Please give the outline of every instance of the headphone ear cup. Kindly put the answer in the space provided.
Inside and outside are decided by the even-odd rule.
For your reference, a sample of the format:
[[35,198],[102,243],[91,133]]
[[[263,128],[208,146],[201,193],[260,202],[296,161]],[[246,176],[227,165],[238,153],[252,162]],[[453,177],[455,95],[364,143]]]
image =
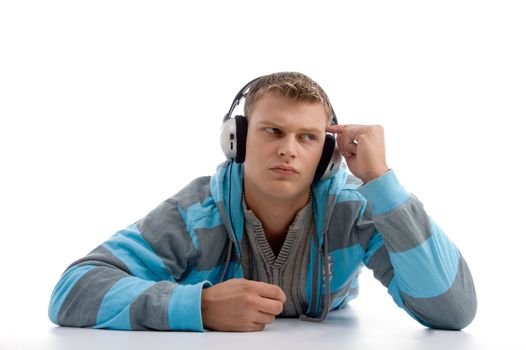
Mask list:
[[342,157],[337,148],[336,144],[336,140],[332,134],[326,134],[326,135],[323,147],[322,155],[318,164],[313,181],[321,180],[332,177],[338,170],[340,168]]
[[226,158],[229,159],[236,158],[237,151],[236,138],[236,123],[234,119],[228,119],[223,122],[220,132],[220,142],[221,148]]
[[245,159],[246,151],[246,143],[248,127],[248,121],[246,117],[242,115],[235,115],[236,130],[237,152],[235,158],[235,162],[239,163],[243,163]]
[[228,119],[223,123],[220,134],[220,144],[223,152],[227,159],[234,159],[238,163],[244,162],[245,156],[246,142],[248,123],[246,118],[242,115],[238,115],[233,118]]

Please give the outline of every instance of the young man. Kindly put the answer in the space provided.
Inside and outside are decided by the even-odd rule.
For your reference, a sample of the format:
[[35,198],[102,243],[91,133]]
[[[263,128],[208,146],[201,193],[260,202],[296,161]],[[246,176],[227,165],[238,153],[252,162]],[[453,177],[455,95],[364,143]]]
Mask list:
[[[319,85],[303,74],[284,72],[261,77],[248,84],[238,95],[225,119],[231,130],[226,132],[221,143],[229,160],[219,166],[215,175],[196,179],[175,195],[164,202],[142,219],[120,231],[85,257],[75,262],[64,272],[51,297],[49,316],[54,323],[67,326],[143,330],[197,330],[246,331],[261,330],[276,317],[299,317],[305,320],[323,321],[329,310],[341,308],[358,293],[358,276],[363,265],[373,270],[376,278],[385,286],[397,305],[424,326],[446,329],[461,329],[471,322],[476,312],[476,295],[470,272],[460,252],[426,213],[417,198],[406,191],[386,163],[383,130],[380,126],[354,125],[338,125],[328,98]],[[353,176],[343,167],[334,166],[338,151],[331,151],[328,133],[337,133],[337,146]],[[245,94],[245,117],[230,118],[234,107]]]

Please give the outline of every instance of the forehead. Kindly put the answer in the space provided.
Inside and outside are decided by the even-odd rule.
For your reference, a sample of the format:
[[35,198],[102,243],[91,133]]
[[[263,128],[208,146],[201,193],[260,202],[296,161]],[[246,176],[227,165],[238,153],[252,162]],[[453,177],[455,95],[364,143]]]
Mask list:
[[249,124],[272,123],[287,126],[293,126],[312,129],[314,128],[322,130],[328,125],[330,120],[322,102],[310,102],[294,100],[290,98],[279,95],[278,93],[269,91],[262,95],[255,103],[252,110],[248,116],[249,120]]

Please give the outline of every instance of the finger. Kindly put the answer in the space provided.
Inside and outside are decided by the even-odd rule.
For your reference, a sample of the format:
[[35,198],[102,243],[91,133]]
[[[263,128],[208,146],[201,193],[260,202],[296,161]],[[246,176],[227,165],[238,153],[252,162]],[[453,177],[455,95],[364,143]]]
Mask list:
[[280,287],[279,287],[275,285],[257,281],[250,281],[253,282],[255,287],[258,294],[262,297],[268,298],[280,301],[284,304],[286,300],[286,296],[285,294]]
[[326,132],[336,133],[339,134],[343,132],[345,129],[345,131],[353,129],[362,129],[367,126],[366,125],[356,124],[345,124],[347,125],[339,124],[334,124],[326,127]]
[[348,158],[353,155],[357,153],[357,146],[355,143],[351,143],[341,147],[339,145],[338,149],[341,154],[345,157]]
[[283,310],[283,306],[284,304],[280,301],[275,300],[267,298],[261,297],[258,301],[258,305],[257,307],[258,311],[274,315],[279,315]]
[[355,153],[358,141],[351,138],[345,137],[341,135],[338,135],[337,139],[337,143],[338,149],[342,150],[349,149],[353,151]]
[[266,325],[262,323],[254,322],[253,322],[251,327],[250,327],[248,331],[253,331],[251,332],[258,331],[262,331],[265,327]]
[[331,125],[326,127],[326,132],[335,133],[339,134],[343,132],[343,125]]
[[258,312],[258,313],[254,321],[255,322],[257,323],[266,325],[271,323],[275,320],[275,316],[276,315],[263,312]]

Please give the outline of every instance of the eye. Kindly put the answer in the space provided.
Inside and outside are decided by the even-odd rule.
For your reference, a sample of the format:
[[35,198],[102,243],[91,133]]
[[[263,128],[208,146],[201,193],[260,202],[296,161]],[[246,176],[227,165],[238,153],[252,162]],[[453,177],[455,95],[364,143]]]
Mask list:
[[277,128],[273,127],[268,127],[264,129],[264,131],[270,134],[276,135],[280,135],[281,134],[281,130]]
[[317,140],[317,137],[313,134],[303,134],[302,136],[304,140],[308,142],[312,142]]

